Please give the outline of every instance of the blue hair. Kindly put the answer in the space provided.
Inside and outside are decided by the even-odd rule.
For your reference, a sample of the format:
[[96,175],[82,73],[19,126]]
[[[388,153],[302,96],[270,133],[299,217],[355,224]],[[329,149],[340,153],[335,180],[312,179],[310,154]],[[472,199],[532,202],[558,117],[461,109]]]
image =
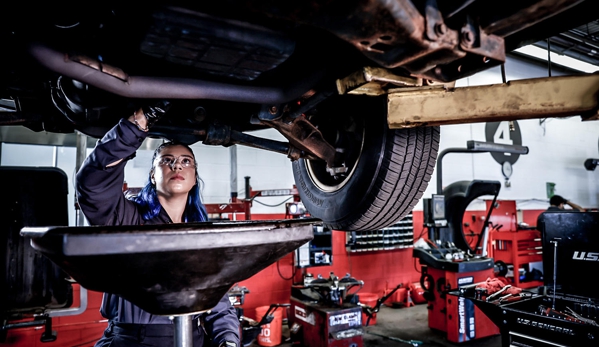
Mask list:
[[[141,190],[138,195],[131,199],[139,205],[144,220],[150,220],[156,217],[159,213],[161,209],[161,205],[158,199],[156,188],[151,179],[152,173],[154,168],[153,164],[156,158],[163,149],[167,147],[176,145],[185,147],[191,152],[195,159],[192,149],[187,145],[179,142],[172,141],[161,144],[155,151],[152,160],[152,169],[149,174],[148,178],[148,182]],[[195,170],[196,183],[188,194],[187,203],[182,218],[183,222],[199,222],[208,221],[207,211],[201,200],[201,187],[203,183],[199,176],[196,165]]]

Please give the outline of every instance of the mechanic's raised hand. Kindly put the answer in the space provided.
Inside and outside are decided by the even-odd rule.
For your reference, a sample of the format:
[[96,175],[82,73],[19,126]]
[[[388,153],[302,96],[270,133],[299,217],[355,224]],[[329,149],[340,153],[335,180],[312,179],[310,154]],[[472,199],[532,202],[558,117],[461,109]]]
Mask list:
[[157,120],[161,118],[169,109],[171,105],[169,101],[162,100],[152,106],[146,105],[141,107],[144,115],[147,120],[147,127],[150,127],[155,124]]

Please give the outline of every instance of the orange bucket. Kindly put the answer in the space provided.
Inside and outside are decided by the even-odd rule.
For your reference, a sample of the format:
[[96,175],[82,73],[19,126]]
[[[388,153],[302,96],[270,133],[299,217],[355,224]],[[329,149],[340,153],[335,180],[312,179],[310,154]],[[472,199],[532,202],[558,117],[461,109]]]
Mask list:
[[[360,293],[362,294],[358,294],[360,303],[367,305],[373,308],[375,307],[379,298],[378,294],[372,293]],[[368,319],[368,315],[366,313],[362,312],[362,325],[365,326]],[[369,325],[373,325],[376,324],[376,314],[375,312],[370,320]]]
[[[258,345],[263,346],[276,346],[281,344],[282,340],[282,316],[283,314],[281,306],[276,308],[268,314],[274,316],[274,319],[268,324],[262,325],[260,334],[258,335],[257,340]],[[262,306],[256,308],[256,319],[257,321],[261,320],[268,310],[270,306]]]

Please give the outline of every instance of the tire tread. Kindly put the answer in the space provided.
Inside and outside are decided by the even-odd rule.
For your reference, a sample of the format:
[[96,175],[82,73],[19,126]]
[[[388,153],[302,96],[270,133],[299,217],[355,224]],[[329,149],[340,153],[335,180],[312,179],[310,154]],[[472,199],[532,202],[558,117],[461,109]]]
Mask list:
[[364,205],[364,211],[350,220],[343,220],[331,226],[335,229],[359,231],[370,230],[377,230],[397,222],[406,216],[414,207],[422,196],[431,178],[435,166],[439,144],[440,132],[438,127],[422,127],[413,129],[389,130],[381,169],[375,183],[376,188],[371,190],[370,195],[367,200],[371,202]]

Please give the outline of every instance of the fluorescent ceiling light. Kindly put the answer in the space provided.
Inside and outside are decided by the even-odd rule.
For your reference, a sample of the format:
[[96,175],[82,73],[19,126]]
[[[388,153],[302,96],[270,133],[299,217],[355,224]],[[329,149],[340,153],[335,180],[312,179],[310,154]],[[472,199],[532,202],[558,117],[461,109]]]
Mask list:
[[[588,73],[593,73],[599,70],[599,66],[593,65],[582,61],[577,59],[551,52],[550,55],[551,63],[553,63],[576,70]],[[519,48],[513,51],[547,61],[547,50],[542,48],[537,47],[532,45],[528,45]]]

